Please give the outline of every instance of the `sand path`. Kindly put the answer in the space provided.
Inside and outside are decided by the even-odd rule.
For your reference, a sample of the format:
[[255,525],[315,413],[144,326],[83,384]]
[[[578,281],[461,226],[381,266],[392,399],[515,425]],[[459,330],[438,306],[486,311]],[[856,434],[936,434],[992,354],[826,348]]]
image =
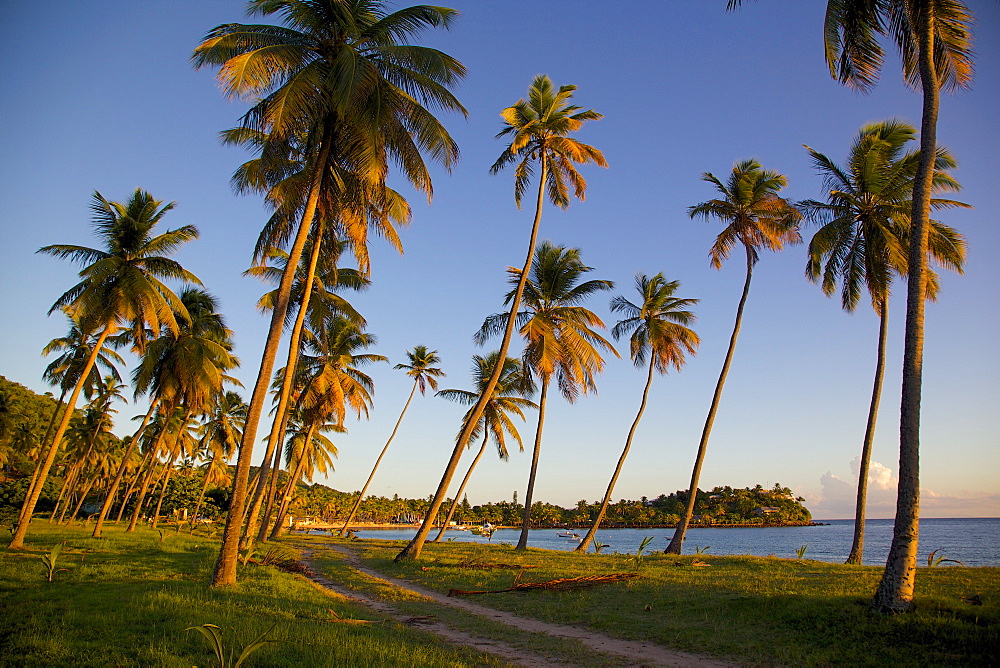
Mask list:
[[[344,557],[352,568],[401,589],[434,601],[523,631],[578,641],[592,650],[626,660],[633,666],[659,666],[709,668],[729,667],[735,665],[720,660],[672,650],[655,644],[614,638],[592,630],[545,622],[486,607],[461,598],[452,597],[376,571],[362,564],[355,552],[343,546],[324,543],[323,547]],[[432,619],[407,616],[389,604],[359,594],[320,575],[312,575],[310,579],[325,588],[370,607],[387,616],[434,633],[451,642],[496,655],[516,666],[537,667],[567,665],[500,641],[482,638],[449,627]],[[305,563],[315,570],[310,562],[311,552],[306,550],[303,556]]]

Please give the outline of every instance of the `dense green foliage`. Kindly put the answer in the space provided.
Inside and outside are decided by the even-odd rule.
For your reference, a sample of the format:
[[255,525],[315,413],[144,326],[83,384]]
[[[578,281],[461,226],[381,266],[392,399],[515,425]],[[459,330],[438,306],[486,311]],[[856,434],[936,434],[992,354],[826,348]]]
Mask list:
[[5,473],[16,476],[31,472],[33,462],[29,455],[35,452],[44,437],[56,407],[56,400],[47,395],[39,395],[23,386],[0,376],[0,466]]

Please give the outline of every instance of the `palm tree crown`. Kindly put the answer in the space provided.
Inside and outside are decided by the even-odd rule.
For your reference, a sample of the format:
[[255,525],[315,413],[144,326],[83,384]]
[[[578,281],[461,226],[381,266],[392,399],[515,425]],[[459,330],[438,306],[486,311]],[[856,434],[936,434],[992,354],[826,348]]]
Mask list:
[[537,162],[543,174],[550,201],[563,209],[570,205],[569,186],[573,186],[573,194],[581,200],[585,198],[586,182],[573,164],[594,163],[603,167],[608,167],[602,151],[567,136],[580,128],[585,121],[601,119],[603,115],[591,109],[585,110],[578,106],[566,104],[578,87],[564,84],[557,91],[547,75],[539,75],[532,81],[527,100],[521,99],[501,112],[505,126],[496,137],[511,136],[511,141],[491,168],[491,173],[497,173],[507,165],[515,162],[515,199],[519,208]]
[[394,365],[395,370],[406,370],[406,375],[414,380],[415,385],[422,395],[426,392],[427,387],[433,390],[437,391],[437,378],[446,375],[442,370],[434,366],[441,361],[436,350],[429,350],[426,346],[416,345],[412,351],[405,352],[410,364],[402,363]]
[[623,318],[613,327],[612,334],[616,340],[630,334],[630,356],[636,366],[646,365],[647,358],[658,372],[666,373],[671,365],[679,371],[685,363],[685,354],[693,354],[700,342],[699,337],[688,327],[696,318],[688,308],[698,303],[699,299],[683,299],[673,296],[680,285],[679,281],[667,281],[661,272],[651,278],[643,274],[636,274],[635,285],[641,297],[640,305],[636,305],[623,296],[617,296],[611,300],[611,311],[622,314]]

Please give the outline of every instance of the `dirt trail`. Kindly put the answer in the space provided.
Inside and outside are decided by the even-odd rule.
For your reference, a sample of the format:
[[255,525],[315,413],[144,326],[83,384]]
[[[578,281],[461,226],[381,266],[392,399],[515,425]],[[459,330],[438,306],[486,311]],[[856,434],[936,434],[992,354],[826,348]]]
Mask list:
[[[399,588],[443,604],[528,632],[575,640],[598,652],[624,658],[636,666],[659,666],[709,668],[730,667],[734,665],[720,660],[672,650],[655,644],[613,638],[592,630],[534,620],[483,606],[461,598],[451,597],[406,581],[391,577],[364,566],[354,552],[347,548],[325,543],[323,547],[339,554],[355,569]],[[453,629],[441,623],[421,618],[407,617],[389,604],[362,596],[321,576],[311,576],[315,582],[350,599],[363,603],[386,615],[437,634],[454,643],[470,647],[499,656],[515,665],[533,667],[566,665],[499,641],[485,639]],[[306,552],[303,559],[310,565],[310,553]]]

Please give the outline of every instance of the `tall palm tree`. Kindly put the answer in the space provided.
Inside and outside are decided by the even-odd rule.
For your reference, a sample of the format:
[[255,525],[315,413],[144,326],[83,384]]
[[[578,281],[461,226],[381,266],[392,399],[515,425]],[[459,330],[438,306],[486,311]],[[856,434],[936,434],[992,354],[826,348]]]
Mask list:
[[700,474],[721,396],[734,353],[752,277],[753,269],[759,258],[759,249],[779,251],[787,244],[799,243],[798,223],[802,216],[795,207],[777,194],[787,183],[786,177],[776,172],[764,169],[755,160],[745,160],[735,164],[728,180],[725,184],[709,172],[703,173],[703,180],[713,184],[721,197],[690,207],[689,214],[691,218],[717,219],[729,224],[717,237],[709,252],[712,266],[719,270],[737,244],[743,244],[746,256],[746,278],[726,356],[714,393],[711,406],[702,433],[694,466],[685,509],[665,553],[680,554],[685,534],[693,512]]
[[[821,283],[824,293],[831,295],[841,285],[841,304],[846,311],[853,312],[859,303],[862,290],[866,288],[880,323],[875,377],[860,461],[853,543],[846,564],[861,564],[863,560],[868,475],[884,375],[888,319],[888,301],[893,277],[907,275],[909,226],[912,207],[913,180],[919,161],[919,153],[905,151],[906,145],[916,137],[916,129],[902,122],[891,120],[862,126],[854,141],[846,165],[841,168],[825,155],[806,147],[828,193],[826,202],[806,201],[799,204],[808,218],[823,225],[810,240],[806,276]],[[932,220],[928,248],[932,261],[961,273],[966,243],[962,236],[951,228]],[[958,191],[959,185],[945,170],[956,166],[947,150],[939,147],[934,182],[935,191]],[[931,208],[968,206],[956,201],[932,198]],[[929,275],[927,298],[934,298],[937,290],[936,276],[932,271]]]
[[577,552],[585,553],[593,540],[607,510],[616,483],[630,449],[636,430],[644,412],[655,371],[665,375],[671,366],[679,372],[686,361],[685,354],[694,354],[700,340],[696,333],[687,326],[695,321],[695,315],[688,309],[700,300],[684,299],[673,296],[681,284],[677,281],[667,281],[661,272],[651,278],[642,274],[636,274],[635,283],[641,299],[638,305],[619,295],[611,300],[611,311],[625,315],[612,330],[615,340],[630,333],[630,356],[637,368],[648,362],[647,377],[638,411],[630,429],[621,455],[592,526],[577,548]]
[[[906,313],[900,431],[900,465],[894,534],[883,575],[872,605],[881,612],[902,612],[911,608],[915,581],[919,523],[919,424],[923,359],[924,305],[929,276],[927,264],[934,165],[937,153],[937,125],[941,90],[955,90],[970,86],[973,77],[972,14],[964,0],[828,0],[824,29],[825,57],[832,77],[863,92],[875,87],[885,55],[879,37],[890,36],[901,53],[904,79],[911,86],[920,89],[923,99],[920,135],[920,158],[914,181],[911,216],[913,242],[909,246]],[[729,0],[730,9],[739,6],[743,0]]]
[[437,391],[437,378],[446,375],[442,370],[433,365],[439,364],[440,360],[436,350],[429,350],[426,346],[418,345],[411,351],[406,352],[410,364],[401,363],[394,366],[394,370],[406,370],[406,375],[412,378],[414,382],[407,400],[391,433],[379,455],[367,480],[360,492],[341,530],[341,535],[345,532],[353,519],[381,462],[397,432],[415,393],[418,389],[423,397],[428,387]]
[[[582,276],[593,269],[582,262],[578,249],[569,249],[544,241],[536,249],[529,280],[525,284],[523,294],[523,309],[514,317],[526,342],[522,360],[527,372],[540,378],[539,410],[530,471],[524,503],[525,507],[520,537],[515,549],[526,550],[530,520],[530,513],[537,472],[549,385],[554,378],[561,395],[572,404],[581,393],[596,392],[595,376],[603,370],[604,362],[601,350],[619,356],[611,344],[596,331],[605,327],[598,316],[580,304],[597,292],[613,289],[613,282],[605,280],[591,280],[580,283]],[[489,338],[507,329],[508,313],[498,313],[487,318],[474,339],[481,344]],[[522,278],[519,270],[511,269],[510,283],[519,287]],[[514,299],[515,290],[506,295],[507,304]]]
[[318,465],[325,471],[328,466],[332,467],[332,457],[336,457],[338,453],[336,446],[322,433],[329,431],[344,433],[346,429],[335,424],[323,421],[320,413],[307,408],[295,411],[302,420],[293,419],[290,424],[290,433],[285,449],[286,467],[289,473],[288,480],[281,494],[270,538],[275,539],[281,536],[285,528],[285,521],[294,491],[303,477],[311,480],[311,469]]
[[389,163],[394,162],[413,186],[431,196],[432,184],[423,153],[450,168],[459,154],[453,139],[424,105],[466,112],[447,88],[464,76],[464,67],[456,60],[434,49],[409,45],[404,42],[428,28],[448,27],[458,14],[453,10],[422,5],[388,13],[379,1],[349,2],[338,0],[250,0],[247,12],[252,15],[279,15],[284,26],[227,24],[214,28],[191,56],[196,67],[221,65],[219,77],[228,95],[259,100],[243,118],[243,127],[267,134],[260,156],[286,160],[294,143],[305,146],[302,195],[290,199],[302,216],[289,251],[288,269],[282,278],[257,379],[251,399],[234,482],[231,507],[212,584],[218,586],[235,583],[235,570],[252,450],[278,348],[293,279],[323,193],[335,188],[338,175],[351,175],[365,184],[364,196],[383,199]]
[[[585,198],[586,182],[574,165],[593,163],[606,168],[607,163],[601,151],[568,136],[581,128],[584,122],[602,118],[602,114],[569,103],[577,86],[565,85],[556,90],[548,76],[540,75],[535,77],[528,91],[528,100],[521,99],[500,113],[505,125],[497,137],[511,136],[511,141],[491,168],[491,173],[497,173],[510,164],[515,164],[515,201],[519,209],[536,168],[539,176],[535,210],[526,257],[510,305],[508,324],[499,347],[499,358],[506,358],[513,335],[515,317],[518,312],[534,255],[546,192],[552,204],[564,209],[570,205],[570,186],[575,197],[581,200]],[[426,515],[415,537],[396,557],[396,562],[418,558],[456,471],[462,454],[471,441],[471,433],[482,414],[502,371],[502,365],[497,365],[472,412],[464,430],[460,435]]]
[[[307,313],[322,319],[323,314],[336,312],[361,325],[365,324],[364,319],[347,300],[336,293],[337,289],[365,290],[371,282],[357,270],[338,267],[338,262],[346,243],[332,238],[326,242],[327,253],[320,254],[324,244],[321,233],[307,243],[307,265],[296,274],[297,281],[292,285],[291,304],[297,305],[297,309],[289,309],[285,318],[294,311],[295,315],[288,351],[287,369],[297,368]],[[244,540],[248,542],[252,539],[266,484],[271,473],[270,462],[274,454],[277,462],[277,447],[287,422],[294,373],[283,377],[277,405],[261,466],[258,471],[253,497],[248,509]],[[267,257],[275,262],[273,267],[263,264],[252,267],[244,273],[278,284],[287,265],[288,254],[272,247],[267,253]],[[273,310],[277,295],[275,290],[265,294],[257,304],[261,310]]]
[[[164,204],[138,188],[125,203],[110,202],[97,192],[93,195],[91,207],[96,234],[104,243],[103,250],[74,245],[52,245],[41,248],[39,252],[73,260],[86,265],[80,272],[81,281],[57,299],[50,312],[66,306],[70,315],[79,321],[82,331],[98,335],[66,404],[66,409],[53,435],[52,445],[41,465],[35,488],[25,500],[21,515],[26,519],[30,518],[81,391],[107,339],[123,328],[130,328],[135,347],[141,351],[145,345],[147,328],[156,337],[162,329],[177,333],[178,324],[175,311],[186,317],[182,303],[160,279],[170,279],[199,283],[196,277],[167,256],[198,235],[197,228],[189,225],[154,236],[152,231],[174,204]],[[20,522],[8,547],[22,550],[28,521]]]
[[[524,373],[521,361],[508,357],[504,362],[500,378],[493,391],[493,397],[487,404],[477,425],[472,433],[472,439],[482,437],[482,445],[469,467],[453,499],[440,530],[433,542],[440,542],[464,494],[468,481],[485,451],[492,435],[500,459],[506,461],[509,457],[505,436],[509,434],[523,452],[523,443],[511,415],[517,416],[524,421],[524,408],[537,408],[536,404],[526,397],[534,393],[535,389],[533,381],[529,374]],[[477,392],[454,389],[441,390],[436,396],[467,405],[474,405],[478,400],[479,394],[487,384],[499,359],[497,351],[484,356],[473,355],[472,378]],[[471,413],[471,409],[463,418],[463,428]]]

